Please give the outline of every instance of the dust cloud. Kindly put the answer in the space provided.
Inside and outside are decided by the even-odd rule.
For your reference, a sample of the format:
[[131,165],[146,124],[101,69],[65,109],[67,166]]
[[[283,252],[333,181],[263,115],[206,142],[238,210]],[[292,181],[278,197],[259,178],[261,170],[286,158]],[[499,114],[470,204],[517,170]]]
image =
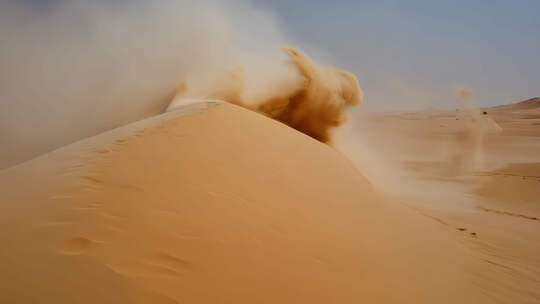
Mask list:
[[473,91],[460,87],[447,94],[455,99],[454,110],[440,110],[434,109],[415,112],[396,111],[392,112],[360,112],[352,113],[350,122],[336,132],[336,147],[349,157],[377,189],[392,196],[407,197],[414,201],[449,208],[473,206],[472,198],[470,192],[474,173],[486,169],[485,146],[486,137],[492,134],[501,132],[501,128],[487,113],[474,106]]
[[[294,44],[272,15],[255,7],[248,1],[239,0],[213,1],[125,1],[56,0],[52,1],[0,1],[0,147],[0,168],[8,167],[70,143],[134,121],[158,114],[164,111],[183,83],[189,84],[190,92],[205,91],[209,94],[224,96],[228,92],[209,92],[208,88],[226,88],[220,82],[230,82],[229,73],[240,73],[243,78],[242,98],[255,103],[275,97],[287,97],[296,92],[307,80],[294,67],[282,63],[288,56],[279,50],[279,45]],[[282,93],[276,95],[274,88],[280,88]],[[235,87],[229,87],[232,94]]]
[[[346,111],[348,107],[360,104],[363,97],[363,93],[355,76],[349,72],[331,67],[323,67],[319,65],[299,49],[292,47],[283,47],[282,50],[291,57],[288,63],[302,76],[301,81],[291,80],[279,83],[271,81],[252,86],[244,74],[244,69],[240,67],[226,74],[224,79],[207,89],[210,93],[198,92],[191,95],[187,84],[183,83],[179,88],[176,100],[184,98],[202,97],[226,101],[258,112],[280,121],[318,140],[328,143],[331,139],[331,130],[343,124],[346,120]],[[256,77],[253,79],[260,79],[263,77]]]

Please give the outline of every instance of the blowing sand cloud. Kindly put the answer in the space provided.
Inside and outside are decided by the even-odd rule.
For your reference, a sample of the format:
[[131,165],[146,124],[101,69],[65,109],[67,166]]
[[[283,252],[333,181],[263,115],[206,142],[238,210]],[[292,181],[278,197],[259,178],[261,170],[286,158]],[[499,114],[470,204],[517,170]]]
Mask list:
[[[189,92],[206,92],[210,95],[227,98],[219,83],[232,81],[230,75],[239,74],[240,96],[229,100],[264,112],[301,130],[313,129],[310,135],[324,141],[328,140],[327,127],[312,127],[317,124],[336,125],[342,122],[342,112],[337,104],[355,104],[359,99],[357,83],[353,76],[346,72],[317,67],[302,53],[286,49],[293,64],[283,64],[288,56],[277,47],[291,42],[269,14],[253,7],[248,1],[128,1],[112,2],[83,0],[75,1],[59,0],[40,2],[1,2],[0,7],[0,144],[1,148],[0,169],[77,140],[163,111],[182,83],[188,84]],[[306,113],[320,112],[328,109],[331,114],[314,122],[307,118]],[[302,111],[296,110],[305,98],[315,101]],[[235,87],[227,87],[229,93],[235,94]],[[276,111],[276,100],[280,100],[280,110]],[[327,98],[336,99],[335,103],[326,103]],[[328,79],[330,85],[321,84]],[[267,111],[270,103],[273,110]]]
[[453,175],[462,175],[469,174],[479,167],[482,160],[482,155],[484,147],[484,141],[487,134],[491,132],[499,132],[503,129],[491,118],[487,115],[483,115],[483,112],[473,104],[472,100],[473,90],[460,87],[455,90],[458,98],[459,103],[463,109],[459,114],[457,119],[461,119],[462,125],[461,129],[456,133],[454,145],[449,158],[448,168],[447,173]]
[[[363,93],[355,76],[349,72],[329,67],[321,67],[301,51],[293,47],[282,47],[283,51],[291,57],[289,63],[301,77],[300,81],[293,79],[277,81],[273,79],[264,79],[264,75],[268,71],[261,68],[258,73],[263,76],[249,78],[245,76],[245,70],[241,67],[225,74],[221,81],[210,86],[208,93],[197,92],[194,97],[201,96],[227,101],[239,105],[263,114],[280,121],[322,142],[330,142],[330,130],[344,123],[346,119],[346,111],[349,106],[357,105],[362,101]],[[173,105],[177,102],[181,103],[183,98],[189,97],[190,91],[186,83],[183,83],[173,101]],[[250,83],[254,79],[262,79],[266,82],[256,84]]]

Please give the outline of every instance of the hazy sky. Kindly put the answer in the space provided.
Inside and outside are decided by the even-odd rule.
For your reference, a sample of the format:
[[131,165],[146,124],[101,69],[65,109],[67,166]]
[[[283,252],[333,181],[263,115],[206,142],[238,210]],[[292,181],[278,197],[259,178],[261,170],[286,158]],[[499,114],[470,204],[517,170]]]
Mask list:
[[366,93],[366,104],[400,105],[437,105],[453,101],[453,89],[462,86],[473,90],[477,103],[485,105],[507,103],[540,95],[540,0],[501,1],[497,0],[473,0],[435,1],[431,0],[373,1],[346,0],[336,1],[310,0],[254,0],[258,6],[274,11],[282,26],[307,50],[323,53],[335,65],[354,71]]
[[[366,104],[371,106],[394,107],[453,105],[455,88],[464,87],[473,90],[476,102],[481,105],[490,105],[508,103],[540,95],[540,0],[501,1],[497,0],[464,0],[444,1],[422,0],[393,1],[375,0],[371,1],[351,0],[332,1],[324,0],[253,0],[255,5],[273,14],[284,31],[298,44],[315,57],[349,70],[356,74],[366,94]],[[54,0],[23,0],[45,9]],[[135,5],[133,1],[115,1],[121,5]]]
[[405,1],[237,0],[0,0],[0,155],[0,167],[16,163],[69,143],[161,112],[166,106],[179,82],[188,80],[191,87],[213,88],[212,77],[217,77],[232,66],[243,65],[252,92],[267,93],[268,88],[286,89],[294,81],[288,78],[279,45],[290,43],[298,46],[319,62],[331,64],[356,74],[365,93],[365,103],[357,110],[370,109],[396,110],[432,107],[455,107],[458,88],[471,89],[477,105],[494,105],[514,102],[540,95],[540,1],[460,0],[456,1],[410,0]]

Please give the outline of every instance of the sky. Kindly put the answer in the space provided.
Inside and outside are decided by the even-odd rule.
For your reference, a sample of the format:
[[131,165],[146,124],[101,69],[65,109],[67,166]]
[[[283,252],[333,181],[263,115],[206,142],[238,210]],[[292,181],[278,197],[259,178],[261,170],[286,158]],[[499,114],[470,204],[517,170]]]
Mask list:
[[496,105],[519,101],[540,95],[540,1],[459,0],[451,1],[434,1],[430,0],[374,1],[272,0],[254,0],[257,6],[273,12],[280,24],[306,51],[320,55],[333,64],[351,71],[357,75],[366,95],[366,105],[387,108],[396,106],[403,107],[450,107],[455,101],[455,91],[462,87],[472,89],[477,105]]
[[[540,95],[540,6],[540,1],[534,0],[503,1],[499,0],[457,0],[453,1],[407,0],[396,1],[380,0],[367,1],[363,0],[251,0],[255,6],[273,15],[282,30],[301,48],[317,59],[353,72],[358,77],[361,87],[365,90],[365,106],[377,109],[443,107],[454,107],[457,89],[464,88],[472,90],[476,104],[484,106],[511,103]],[[55,0],[23,0],[39,9],[44,10]],[[136,1],[117,0],[118,5],[136,5]]]

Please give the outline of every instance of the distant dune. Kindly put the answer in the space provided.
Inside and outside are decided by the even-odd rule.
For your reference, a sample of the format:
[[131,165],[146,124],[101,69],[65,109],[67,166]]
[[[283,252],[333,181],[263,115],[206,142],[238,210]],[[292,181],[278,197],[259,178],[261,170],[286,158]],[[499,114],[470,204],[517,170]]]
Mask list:
[[528,110],[539,109],[540,107],[540,97],[534,97],[536,98],[531,98],[526,100],[510,104],[492,107],[492,109],[503,110]]

